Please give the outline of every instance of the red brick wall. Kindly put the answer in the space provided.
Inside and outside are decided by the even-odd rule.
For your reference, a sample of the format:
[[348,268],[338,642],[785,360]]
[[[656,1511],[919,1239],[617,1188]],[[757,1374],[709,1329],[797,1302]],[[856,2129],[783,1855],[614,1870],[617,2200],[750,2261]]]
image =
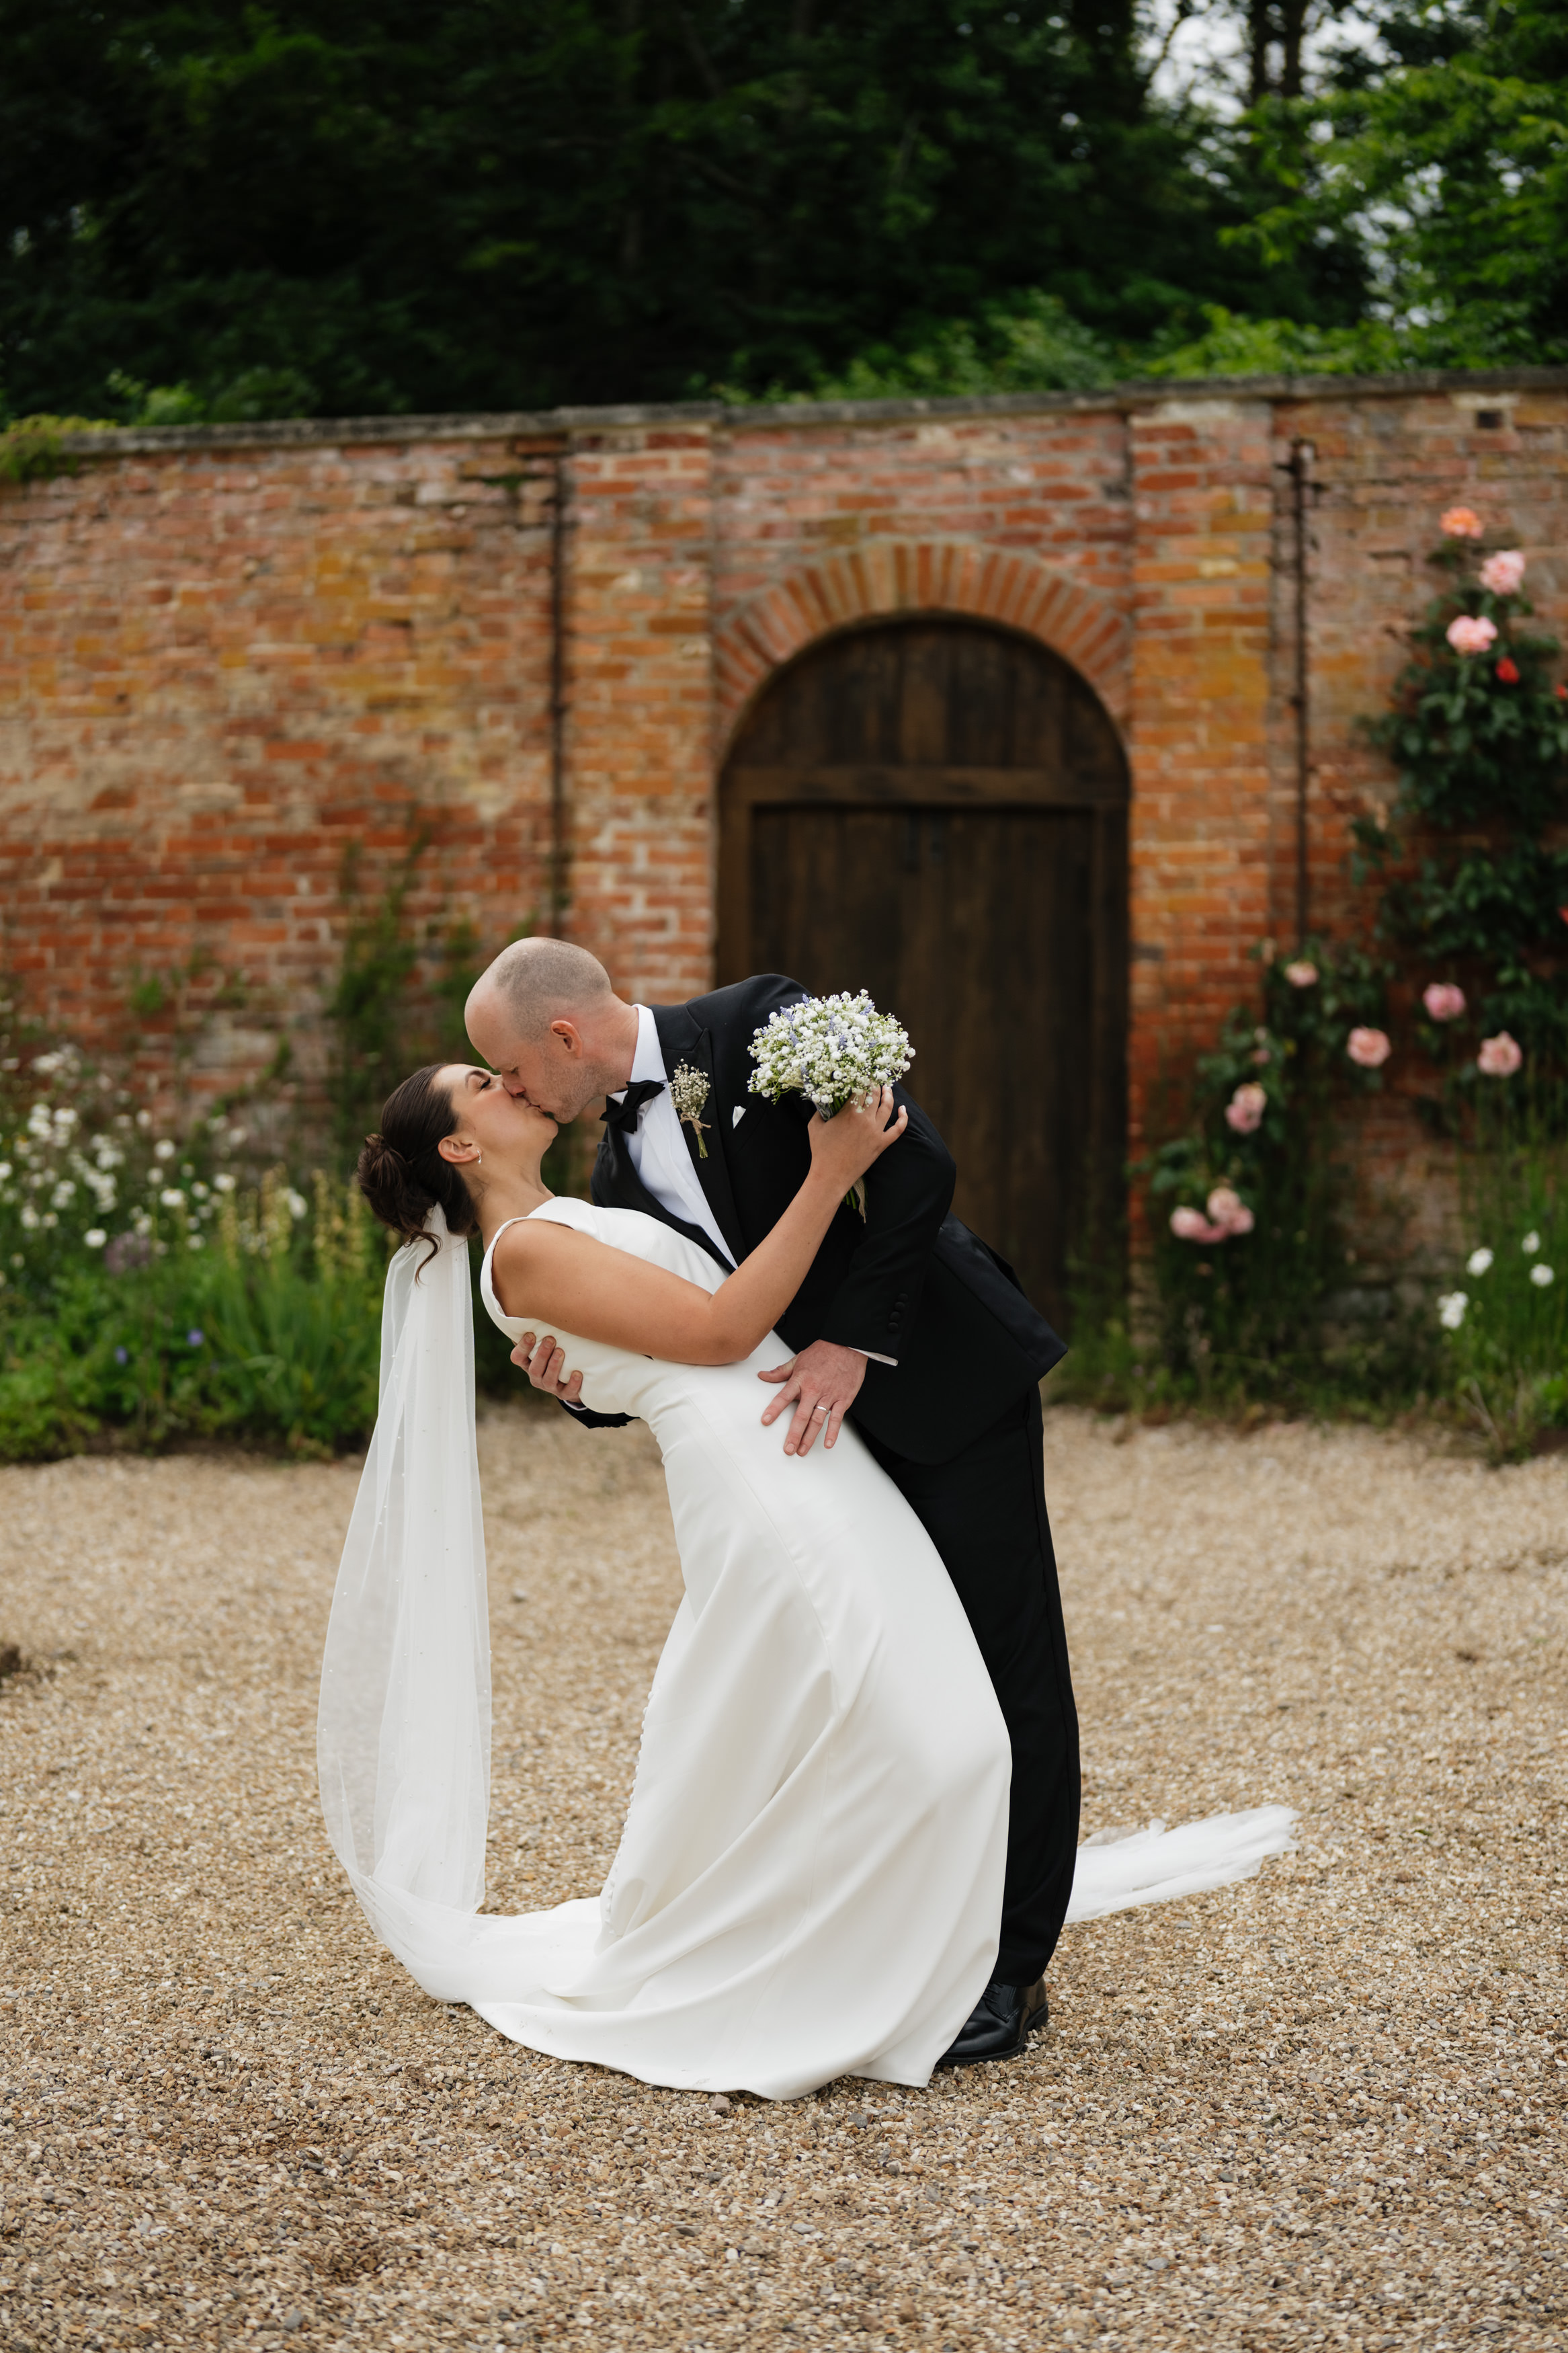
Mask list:
[[[410,909],[421,924],[470,923],[487,947],[549,912],[552,516],[556,460],[566,470],[567,929],[605,955],[622,987],[658,997],[700,988],[711,973],[715,782],[733,725],[777,665],[827,628],[907,608],[979,612],[1033,631],[1085,670],[1125,733],[1134,779],[1132,1128],[1252,978],[1247,952],[1264,934],[1289,943],[1296,902],[1290,446],[1312,443],[1310,889],[1317,920],[1357,921],[1345,874],[1348,818],[1387,786],[1353,726],[1385,693],[1442,507],[1463,497],[1531,556],[1530,585],[1549,620],[1568,609],[1568,374],[1346,386],[1229,385],[926,411],[617,412],[527,419],[115,437],[72,478],[0,491],[0,877],[6,953],[42,1012],[89,1036],[123,1033],[128,981],[208,953],[245,990],[205,1030],[198,1085],[231,1086],[290,1029],[306,1069],[321,1064],[320,1002],[353,912],[340,892],[344,847],[358,843],[367,890],[393,871],[416,825],[430,832]],[[1414,1150],[1415,1126],[1391,1110],[1378,1129],[1387,1161]],[[1503,409],[1503,430],[1477,428],[1478,409]]]

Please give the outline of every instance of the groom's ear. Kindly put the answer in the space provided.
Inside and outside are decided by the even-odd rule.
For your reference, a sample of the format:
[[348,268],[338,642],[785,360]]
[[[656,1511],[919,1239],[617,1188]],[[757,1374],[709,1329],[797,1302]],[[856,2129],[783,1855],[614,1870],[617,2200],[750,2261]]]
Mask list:
[[584,1050],[581,1034],[576,1024],[567,1017],[559,1017],[551,1023],[548,1034],[555,1043],[556,1048],[569,1059],[579,1060],[584,1059]]

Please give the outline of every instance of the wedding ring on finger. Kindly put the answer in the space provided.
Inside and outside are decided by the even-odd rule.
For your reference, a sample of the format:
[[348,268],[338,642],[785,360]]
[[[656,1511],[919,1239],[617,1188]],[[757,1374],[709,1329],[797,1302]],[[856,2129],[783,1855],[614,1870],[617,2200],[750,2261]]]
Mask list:
[[826,1405],[819,1404],[813,1409],[813,1416],[826,1416],[829,1409]]

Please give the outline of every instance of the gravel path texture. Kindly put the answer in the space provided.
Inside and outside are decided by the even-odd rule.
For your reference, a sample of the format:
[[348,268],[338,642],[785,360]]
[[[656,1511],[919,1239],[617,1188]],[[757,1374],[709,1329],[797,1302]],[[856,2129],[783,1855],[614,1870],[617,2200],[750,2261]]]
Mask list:
[[[1244,1886],[1068,1930],[1050,1976],[1053,2025],[1025,2058],[905,2092],[847,2081],[789,2106],[677,2094],[532,2056],[426,1997],[374,1946],[325,1843],[314,1794],[313,1720],[321,1634],[358,1469],[211,1458],[88,1460],[0,1472],[0,1639],[23,1655],[1,1683],[0,2340],[7,2347],[1137,2348],[1562,2348],[1568,2331],[1563,2155],[1568,1461],[1494,1472],[1400,1436],[1276,1426],[1243,1438],[1181,1427],[1129,1431],[1060,1410],[1047,1416],[1047,1469],[1084,1726],[1087,1831],[1279,1799],[1300,1810],[1300,1848]],[[649,1676],[679,1588],[662,1481],[646,1432],[587,1435],[520,1403],[482,1428],[497,1689],[490,1909],[513,1910],[595,1892],[613,1852]]]

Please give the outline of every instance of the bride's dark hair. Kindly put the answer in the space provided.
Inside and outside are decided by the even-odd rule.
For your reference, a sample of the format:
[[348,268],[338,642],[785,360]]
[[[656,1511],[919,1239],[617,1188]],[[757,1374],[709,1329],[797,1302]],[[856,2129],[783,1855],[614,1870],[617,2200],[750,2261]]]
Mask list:
[[459,1124],[451,1096],[437,1084],[443,1065],[434,1063],[417,1070],[396,1087],[382,1107],[380,1132],[367,1137],[355,1170],[359,1186],[375,1217],[406,1240],[430,1240],[425,1223],[431,1207],[440,1205],[451,1233],[465,1236],[477,1227],[476,1207],[458,1168],[439,1155],[438,1144]]

